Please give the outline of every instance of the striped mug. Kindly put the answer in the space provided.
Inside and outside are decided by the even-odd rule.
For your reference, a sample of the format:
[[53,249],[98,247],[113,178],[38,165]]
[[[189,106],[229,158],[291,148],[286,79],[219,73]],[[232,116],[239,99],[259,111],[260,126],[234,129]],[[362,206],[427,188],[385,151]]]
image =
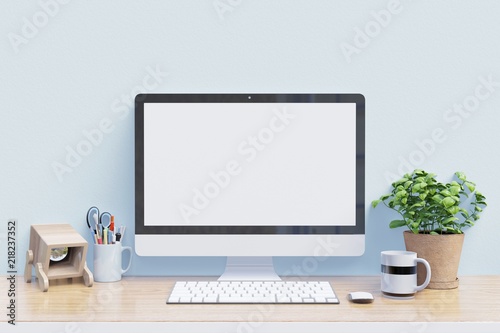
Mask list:
[[[417,258],[417,253],[409,251],[381,251],[381,290],[383,295],[390,298],[413,298],[417,292],[422,290],[429,284],[431,276],[431,268],[429,264],[425,259]],[[417,285],[417,263],[422,263],[426,268],[426,279],[422,285]]]

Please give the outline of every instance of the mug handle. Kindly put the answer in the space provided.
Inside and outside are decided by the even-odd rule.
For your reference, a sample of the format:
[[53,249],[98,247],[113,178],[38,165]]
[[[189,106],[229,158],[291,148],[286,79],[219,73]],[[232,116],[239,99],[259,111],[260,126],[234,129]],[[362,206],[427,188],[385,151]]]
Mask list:
[[423,290],[429,284],[431,277],[431,268],[429,264],[425,259],[421,258],[416,258],[415,261],[417,263],[423,263],[426,268],[426,278],[423,284],[419,286],[416,287],[415,291],[418,291],[416,292]]
[[130,268],[132,259],[132,251],[131,247],[127,246],[123,246],[122,248],[121,255],[123,255],[123,251],[129,250],[130,256],[128,264],[126,268],[121,270],[122,275],[123,274],[127,272]]

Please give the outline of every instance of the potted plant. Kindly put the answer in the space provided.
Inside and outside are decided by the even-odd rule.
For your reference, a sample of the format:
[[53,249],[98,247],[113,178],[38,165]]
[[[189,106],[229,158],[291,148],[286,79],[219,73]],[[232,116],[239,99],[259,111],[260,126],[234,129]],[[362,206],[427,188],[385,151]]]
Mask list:
[[[403,233],[407,250],[416,252],[418,256],[426,259],[431,264],[432,276],[428,288],[435,289],[449,289],[458,287],[457,273],[464,236],[463,229],[473,226],[480,216],[482,209],[486,206],[485,197],[475,190],[475,184],[467,179],[463,172],[455,172],[456,179],[448,183],[441,183],[436,180],[436,175],[418,169],[409,174],[405,174],[403,178],[393,183],[391,192],[372,202],[373,209],[381,203],[400,214],[400,218],[390,222],[389,227],[394,228],[406,226],[409,230]],[[425,272],[417,272],[418,278],[418,284],[422,283]],[[417,271],[423,270],[420,264]]]

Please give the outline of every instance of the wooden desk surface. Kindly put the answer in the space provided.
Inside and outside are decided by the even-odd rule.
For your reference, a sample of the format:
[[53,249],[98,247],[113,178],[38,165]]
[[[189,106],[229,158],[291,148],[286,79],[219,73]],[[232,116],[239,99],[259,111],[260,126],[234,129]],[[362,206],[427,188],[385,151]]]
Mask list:
[[[68,279],[51,281],[48,292],[44,293],[39,290],[36,281],[25,283],[22,276],[18,276],[17,289],[17,322],[172,322],[240,322],[247,321],[276,322],[466,322],[500,322],[500,276],[465,276],[460,278],[460,285],[458,289],[444,291],[427,289],[421,292],[413,300],[393,300],[382,297],[380,291],[380,280],[379,276],[357,277],[312,277],[308,280],[329,280],[341,301],[340,305],[297,305],[293,304],[279,305],[262,304],[228,305],[178,305],[166,304],[166,300],[175,281],[180,280],[200,280],[204,278],[154,277],[127,277],[117,283],[94,283],[93,287],[85,287],[81,282]],[[352,291],[368,291],[374,295],[375,301],[371,304],[352,304],[347,299],[347,294]],[[0,290],[7,290],[7,280],[2,278],[0,284]]]

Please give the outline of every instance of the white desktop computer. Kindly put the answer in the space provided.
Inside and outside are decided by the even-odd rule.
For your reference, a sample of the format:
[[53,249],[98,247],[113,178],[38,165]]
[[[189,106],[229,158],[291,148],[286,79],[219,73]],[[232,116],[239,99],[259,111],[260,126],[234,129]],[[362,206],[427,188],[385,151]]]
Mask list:
[[138,94],[135,103],[135,176],[136,195],[135,249],[139,256],[228,256],[227,267],[223,279],[250,280],[277,280],[272,263],[272,256],[358,256],[363,254],[365,245],[364,176],[365,124],[365,100],[361,94],[227,94]]

